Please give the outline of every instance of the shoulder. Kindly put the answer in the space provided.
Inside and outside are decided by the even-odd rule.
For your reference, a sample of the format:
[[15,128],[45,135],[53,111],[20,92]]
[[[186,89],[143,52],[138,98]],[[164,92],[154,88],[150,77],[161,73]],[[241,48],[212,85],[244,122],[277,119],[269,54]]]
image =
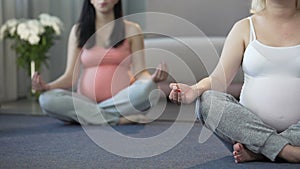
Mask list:
[[78,24],[74,24],[71,28],[69,35],[69,38],[73,38],[71,37],[76,38],[77,36],[77,34]]
[[249,17],[242,19],[238,21],[234,24],[232,29],[233,29],[244,32],[250,30],[250,21]]
[[142,30],[139,24],[137,24],[137,23],[126,20],[124,20],[125,24],[126,33],[128,37],[133,36],[140,35],[142,34]]
[[78,24],[74,24],[71,28],[70,34],[71,33],[76,33],[78,29],[79,25]]
[[250,21],[248,17],[243,19],[242,19],[236,22],[233,26],[229,34],[229,36],[230,36],[237,40],[242,41],[243,41],[245,47],[246,46],[247,46],[249,42],[250,38]]
[[131,48],[132,52],[140,50],[144,48],[144,36],[141,28],[139,24],[129,21],[125,20],[124,23],[125,21],[126,36],[131,46]]

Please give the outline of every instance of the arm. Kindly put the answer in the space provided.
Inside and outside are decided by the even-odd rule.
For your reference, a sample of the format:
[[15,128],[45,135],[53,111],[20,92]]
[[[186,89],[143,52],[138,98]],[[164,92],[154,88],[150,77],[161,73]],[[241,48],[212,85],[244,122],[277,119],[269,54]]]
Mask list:
[[166,79],[168,75],[167,71],[167,67],[165,63],[161,63],[156,69],[155,73],[151,75],[146,69],[145,59],[144,48],[144,40],[142,31],[139,25],[130,22],[129,24],[127,21],[127,27],[128,33],[130,38],[129,39],[131,44],[132,58],[132,69],[135,79],[152,79],[155,83],[166,80]]
[[[240,21],[235,24],[230,32],[227,37],[224,45],[222,54],[218,63],[212,74],[208,77],[203,79],[194,85],[190,86],[183,84],[177,84],[173,83],[169,85],[172,90],[169,96],[170,100],[177,102],[188,103],[192,103],[197,97],[201,96],[204,91],[209,90],[216,90],[220,91],[225,92],[227,88],[231,83],[233,79],[238,71],[241,64],[246,44],[245,42],[248,42],[249,38],[249,22],[245,19]],[[181,92],[178,92],[178,88],[180,88]]]
[[[60,88],[65,89],[72,87],[73,83],[77,81],[79,70],[79,62],[77,62],[79,58],[80,51],[81,49],[77,47],[76,29],[76,25],[74,25],[71,30],[69,37],[68,44],[68,50],[67,63],[66,68],[64,74],[54,81],[47,84],[37,72],[34,75],[32,79],[32,85],[33,89],[40,91],[42,91]],[[73,79],[73,73],[75,74],[74,78],[76,79]]]

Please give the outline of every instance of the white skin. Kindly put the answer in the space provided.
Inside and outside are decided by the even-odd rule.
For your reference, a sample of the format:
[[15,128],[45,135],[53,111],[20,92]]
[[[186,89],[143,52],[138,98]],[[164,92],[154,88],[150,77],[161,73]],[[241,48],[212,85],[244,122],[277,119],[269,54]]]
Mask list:
[[[191,86],[179,83],[171,83],[170,87],[172,90],[169,96],[170,100],[176,103],[181,103],[190,104],[205,91],[211,89],[225,92],[234,77],[240,68],[244,52],[249,42],[249,35],[250,27],[248,19],[243,19],[235,24],[226,39],[222,53],[219,62],[214,71],[209,77],[203,79],[196,84]],[[295,7],[296,0],[266,0],[266,9],[253,15],[253,20],[257,37],[257,40],[267,45],[275,47],[282,47],[298,45],[300,44],[300,10]],[[258,160],[260,160],[264,157],[260,154],[255,154],[247,149],[241,143],[237,143],[233,146],[234,150],[233,155],[235,159],[236,163]],[[289,162],[300,163],[300,147],[286,145],[277,156],[288,161]],[[179,87],[180,92],[177,91]]]
[[[132,74],[136,76],[134,77],[136,80],[145,79],[150,79],[157,83],[166,80],[168,76],[166,63],[162,63],[157,66],[156,71],[152,75],[146,70],[145,61],[145,57],[143,52],[138,52],[144,50],[144,41],[142,32],[138,24],[129,21],[125,21],[125,27],[127,40],[129,41],[133,55],[132,56]],[[65,71],[59,78],[49,83],[46,83],[38,72],[35,72],[32,78],[32,88],[37,91],[45,91],[53,89],[67,89],[71,88],[74,84],[72,83],[77,81],[79,73],[79,59],[80,53],[82,49],[77,47],[77,40],[76,33],[77,25],[74,25],[71,30],[70,35],[69,33],[68,48],[67,63]],[[113,9],[114,5],[119,1],[117,0],[90,0],[96,11],[96,30],[103,28],[107,24],[114,20],[114,16]],[[109,38],[109,33],[105,32],[112,32],[112,27],[108,27],[108,28],[104,30],[103,36],[101,33],[101,38],[97,37],[96,42],[99,45],[106,44]],[[73,73],[76,75],[74,80]],[[122,123],[122,118],[119,122]],[[142,117],[136,116],[140,119]]]

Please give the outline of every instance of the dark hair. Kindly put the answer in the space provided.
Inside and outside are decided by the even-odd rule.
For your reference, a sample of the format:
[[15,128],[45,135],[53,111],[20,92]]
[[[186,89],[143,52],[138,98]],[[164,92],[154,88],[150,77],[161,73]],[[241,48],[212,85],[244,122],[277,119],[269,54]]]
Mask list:
[[[92,35],[96,32],[96,12],[94,7],[91,3],[90,0],[84,0],[82,9],[80,17],[78,23],[77,33],[78,41],[77,43],[79,48],[85,47],[88,49],[92,48],[95,44],[96,43],[95,38],[96,37]],[[122,0],[119,0],[117,4],[115,4],[114,8],[115,24],[109,39],[109,45],[106,47],[113,47],[115,48],[119,46],[124,42],[125,34],[125,26],[123,18],[122,20],[123,15],[122,6]]]

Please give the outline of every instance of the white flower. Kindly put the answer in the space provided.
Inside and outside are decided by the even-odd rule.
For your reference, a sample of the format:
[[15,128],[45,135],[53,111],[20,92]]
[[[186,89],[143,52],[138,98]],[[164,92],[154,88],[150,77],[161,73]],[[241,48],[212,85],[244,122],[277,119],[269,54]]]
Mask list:
[[9,28],[15,27],[18,23],[18,20],[16,19],[11,19],[7,21],[6,24]]
[[44,28],[38,20],[30,20],[26,22],[28,23],[27,24],[29,31],[30,29],[30,33],[33,34],[38,35],[44,33],[45,29]]
[[44,13],[39,16],[40,20],[40,22],[43,26],[47,27],[51,27],[55,32],[56,35],[60,35],[61,34],[61,30],[63,26],[63,24],[61,20],[57,17],[48,15]]
[[9,33],[12,37],[14,35],[16,31],[16,27],[11,27],[10,31],[9,29]]
[[12,37],[14,35],[16,31],[16,27],[18,24],[19,23],[18,20],[14,19],[11,19],[6,22],[6,23],[8,30],[9,33]]
[[62,22],[58,17],[54,16],[52,16],[52,19],[58,26],[63,27],[63,23]]
[[53,28],[58,36],[59,35],[61,34],[61,29],[63,29],[63,25],[62,21],[58,18],[57,17],[53,17],[53,19],[55,23],[55,26],[54,24]]
[[50,15],[46,13],[41,13],[39,16],[40,19],[46,19],[46,21],[49,17],[50,19]]
[[15,19],[11,19],[7,21],[6,21],[4,25],[0,28],[0,39],[3,39],[5,36],[5,32],[8,31],[9,35],[12,36],[14,35],[16,31],[16,27],[19,22],[17,22],[19,21]]
[[40,37],[36,35],[31,34],[28,39],[28,41],[31,45],[35,45],[39,43],[40,39]]
[[29,37],[30,33],[29,29],[28,28],[26,23],[20,23],[17,28],[17,34],[19,35],[20,39],[25,40],[27,41]]
[[44,13],[39,16],[41,24],[44,26],[49,26],[49,28],[52,24],[52,20],[50,15]]
[[54,29],[56,35],[60,35],[61,33],[61,31],[58,25],[53,25],[53,29]]
[[3,39],[5,35],[5,31],[7,30],[7,26],[5,23],[2,27],[1,25],[0,32],[0,40],[4,40]]

